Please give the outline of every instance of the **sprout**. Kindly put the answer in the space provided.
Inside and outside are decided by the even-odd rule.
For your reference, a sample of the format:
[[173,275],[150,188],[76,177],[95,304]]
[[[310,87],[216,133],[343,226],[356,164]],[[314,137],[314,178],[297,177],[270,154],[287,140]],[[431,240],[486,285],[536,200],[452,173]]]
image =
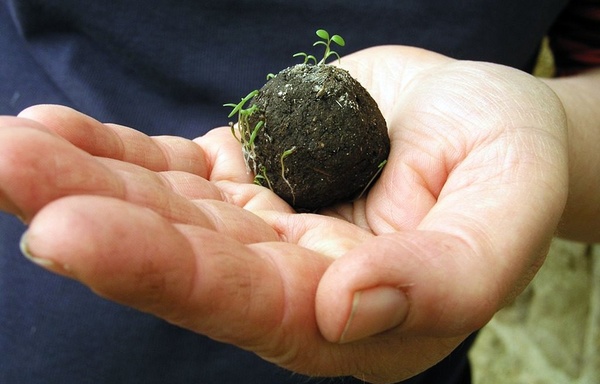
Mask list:
[[325,29],[320,29],[316,31],[316,34],[321,40],[315,42],[313,46],[321,45],[325,45],[325,51],[322,59],[318,63],[315,56],[307,54],[303,52],[299,52],[293,55],[293,57],[304,57],[304,64],[308,64],[312,61],[316,65],[321,65],[326,63],[327,59],[331,56],[336,56],[340,61],[342,57],[335,51],[331,49],[332,42],[336,44],[341,47],[345,46],[345,41],[340,35],[334,34],[332,37]]
[[258,94],[259,90],[253,90],[237,104],[233,103],[224,104],[225,107],[231,107],[232,110],[228,117],[232,117],[237,114],[238,116],[238,124],[237,128],[240,135],[239,139],[235,131],[235,125],[230,122],[231,131],[234,136],[242,145],[243,152],[245,161],[248,166],[252,163],[254,173],[256,174],[257,172],[255,160],[255,140],[258,133],[265,123],[263,120],[259,120],[254,127],[250,127],[248,120],[253,113],[257,111],[258,107],[256,105],[252,105],[248,108],[244,108],[247,103]]

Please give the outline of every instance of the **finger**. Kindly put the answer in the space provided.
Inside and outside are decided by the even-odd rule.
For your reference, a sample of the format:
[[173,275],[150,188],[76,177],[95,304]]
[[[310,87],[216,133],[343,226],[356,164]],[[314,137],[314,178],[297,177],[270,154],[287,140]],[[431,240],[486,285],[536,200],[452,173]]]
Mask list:
[[[3,177],[3,171],[13,168],[12,162],[9,158],[9,154],[0,155],[0,210],[14,215],[23,221],[26,220],[25,215],[7,194],[6,188],[4,184],[12,183],[10,175]],[[5,135],[7,132],[7,126],[11,129],[18,129],[21,127],[25,127],[31,129],[45,130],[42,125],[30,120],[17,118],[12,116],[0,116],[0,151],[4,152],[2,144],[6,142]]]
[[198,176],[183,172],[162,172],[156,173],[136,165],[108,159],[104,159],[101,163],[110,165],[110,170],[120,177],[124,186],[124,193],[115,197],[152,210],[171,222],[198,226],[214,230],[231,237],[245,244],[263,241],[276,241],[280,239],[279,234],[260,218],[248,210],[230,203],[231,198],[212,183]]
[[[24,219],[30,219],[45,205],[52,201],[65,196],[83,194],[110,196],[131,200],[141,205],[153,208],[173,220],[185,218],[184,212],[191,211],[192,204],[183,199],[178,199],[159,183],[153,172],[145,172],[139,167],[105,159],[98,160],[67,142],[63,139],[38,127],[19,127],[12,126],[0,128],[0,183],[5,202],[15,207]],[[106,166],[110,165],[114,170]]]
[[194,140],[194,142],[203,148],[208,168],[211,172],[205,177],[216,185],[227,197],[227,201],[251,211],[263,211],[267,210],[290,213],[295,212],[286,202],[269,189],[253,183],[254,175],[244,161],[240,142],[235,138],[229,127],[222,127],[211,130],[205,135]]
[[363,343],[341,345],[330,343],[323,339],[315,323],[314,300],[317,284],[331,261],[301,247],[278,242],[244,245],[215,231],[188,225],[174,225],[152,211],[116,199],[88,196],[77,196],[59,200],[49,205],[35,218],[23,240],[22,247],[27,256],[43,267],[81,282],[103,297],[159,316],[173,323],[223,342],[231,343],[255,352],[266,359],[296,372],[321,376],[353,375],[376,382],[399,380],[417,373],[440,359],[457,345],[461,339],[375,338]]
[[234,205],[241,207],[255,213],[262,211],[270,211],[282,213],[296,213],[290,205],[269,189],[255,184],[249,184],[226,181],[217,181],[213,183],[226,197],[227,201]]
[[210,173],[206,178],[213,182],[222,181],[230,181],[238,183],[253,183],[254,176],[245,163],[242,154],[242,149],[241,144],[237,141],[228,127],[221,127],[210,131],[205,135],[194,140],[199,145],[203,148]]
[[[317,317],[320,328],[326,338],[336,342],[351,342],[395,328],[404,335],[448,337],[470,333],[484,324],[496,308],[497,292],[487,297],[491,292],[481,293],[489,284],[487,266],[475,264],[478,268],[465,264],[465,260],[477,258],[473,251],[466,249],[461,241],[441,233],[418,231],[407,231],[400,233],[380,236],[349,252],[332,265],[322,280],[317,296]],[[330,298],[336,293],[336,303]]]
[[21,216],[24,220],[28,220],[48,202],[60,197],[71,194],[90,193],[101,195],[120,195],[124,194],[122,182],[101,164],[60,137],[47,131],[40,125],[32,121],[14,118],[10,124],[0,126],[0,188],[2,192],[4,205],[3,209]]
[[[117,173],[130,184],[129,191],[134,195],[133,191],[139,191],[140,195],[149,194],[143,190],[149,191],[153,188],[161,189],[165,188],[189,200],[212,200],[223,201],[252,212],[265,210],[290,213],[295,212],[288,204],[269,189],[253,184],[243,184],[227,181],[211,182],[199,176],[185,172],[175,171],[153,172],[136,165],[110,159],[100,159],[100,162],[107,165],[112,171]],[[154,197],[143,203],[136,199],[137,204],[152,207]],[[184,222],[180,218],[177,222]]]
[[280,234],[282,240],[297,245],[333,259],[340,257],[355,248],[368,239],[372,238],[373,234],[341,219],[313,214],[302,214],[302,215],[269,211],[257,211],[255,213],[268,223],[276,232]]
[[[247,246],[215,231],[188,225],[174,225],[152,211],[116,199],[85,196],[77,196],[59,200],[45,207],[33,221],[23,241],[23,248],[33,261],[53,271],[80,281],[102,296],[162,317],[171,322],[219,340],[262,351],[265,356],[284,358],[286,349],[300,340],[320,338],[314,322],[314,291],[319,278],[330,261],[295,246],[293,252],[286,244],[268,243],[261,245]],[[288,340],[283,335],[293,327]],[[246,227],[246,231],[254,231],[256,227]]]
[[[215,129],[194,142],[182,138],[166,136],[149,137],[133,129],[113,124],[103,124],[90,117],[66,107],[50,105],[39,105],[24,110],[19,116],[40,122],[79,148],[95,156],[135,164],[153,171],[178,171],[196,175],[214,182],[224,182],[223,187],[226,191],[230,201],[237,205],[252,209],[272,209],[292,212],[291,208],[285,202],[266,190],[253,186],[243,186],[238,183],[252,184],[254,176],[245,165],[240,144],[234,137],[229,128]],[[197,194],[189,188],[178,189],[185,196],[194,196]],[[181,172],[177,177],[178,181],[177,186],[183,188],[185,175]],[[198,180],[188,175],[188,181],[194,180],[193,184],[197,184]],[[198,198],[210,198],[201,194]],[[203,194],[206,189],[199,189]]]
[[[29,221],[46,205],[63,197],[75,195],[85,195],[108,196],[124,200],[152,210],[172,222],[196,225],[221,231],[243,242],[278,240],[278,236],[268,225],[248,211],[218,201],[224,200],[224,194],[211,183],[197,176],[176,172],[156,173],[135,165],[110,159],[94,158],[61,138],[38,127],[28,127],[17,129],[12,126],[0,129],[0,195],[2,199],[2,209],[19,216],[25,221]],[[246,230],[245,225],[251,225],[255,231]],[[207,200],[189,200],[196,199],[211,199]]]
[[190,140],[168,136],[150,137],[134,129],[114,124],[104,124],[86,115],[64,106],[50,105],[39,105],[25,109],[18,116],[37,121],[58,134],[79,148],[95,156],[115,159],[139,165],[153,171],[178,170],[205,176],[208,172],[204,155],[201,149]]

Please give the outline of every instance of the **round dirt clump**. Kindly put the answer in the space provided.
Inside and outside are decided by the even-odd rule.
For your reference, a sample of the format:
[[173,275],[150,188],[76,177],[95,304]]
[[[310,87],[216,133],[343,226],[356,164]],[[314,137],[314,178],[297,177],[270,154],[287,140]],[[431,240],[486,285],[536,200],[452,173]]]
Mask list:
[[370,186],[381,170],[389,154],[390,146],[386,123],[376,103],[363,86],[345,70],[329,65],[315,65],[301,64],[285,69],[268,81],[253,98],[251,103],[258,107],[248,118],[246,129],[255,134],[251,151],[245,150],[245,157],[249,167],[254,170],[261,185],[270,188],[298,211],[313,211],[340,201],[346,201],[358,197]]

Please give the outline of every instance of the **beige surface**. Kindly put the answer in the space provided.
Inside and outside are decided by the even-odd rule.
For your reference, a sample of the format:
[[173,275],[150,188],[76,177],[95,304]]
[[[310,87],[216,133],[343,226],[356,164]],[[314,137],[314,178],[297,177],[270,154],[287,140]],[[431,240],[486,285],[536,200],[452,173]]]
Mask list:
[[531,284],[513,304],[499,312],[491,322],[482,330],[470,355],[473,366],[474,383],[479,384],[543,384],[587,384],[600,383],[600,246],[594,247],[555,239],[545,264]]

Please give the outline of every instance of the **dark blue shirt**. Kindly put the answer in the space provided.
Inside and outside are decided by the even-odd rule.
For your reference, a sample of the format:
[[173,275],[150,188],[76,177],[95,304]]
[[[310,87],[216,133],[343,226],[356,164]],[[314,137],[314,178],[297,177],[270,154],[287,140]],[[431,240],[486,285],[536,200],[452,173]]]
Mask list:
[[[263,84],[266,73],[275,72],[295,62],[290,55],[311,46],[315,30],[321,27],[344,36],[348,44],[341,54],[380,44],[406,44],[430,49],[456,58],[491,61],[530,71],[541,41],[568,0],[468,0],[452,1],[430,0],[325,0],[289,1],[281,0],[129,1],[84,2],[77,0],[3,0],[0,6],[0,114],[15,114],[34,103],[66,104],[101,120],[125,124],[150,134],[169,134],[193,138],[228,122],[223,103],[234,101]],[[287,372],[233,346],[224,345],[165,323],[155,317],[100,299],[78,283],[50,274],[24,260],[18,250],[18,240],[25,227],[9,215],[0,214],[0,383],[218,383],[275,384],[339,382],[354,383],[354,378],[313,379]],[[468,383],[467,343],[442,363],[410,382],[429,383]]]

